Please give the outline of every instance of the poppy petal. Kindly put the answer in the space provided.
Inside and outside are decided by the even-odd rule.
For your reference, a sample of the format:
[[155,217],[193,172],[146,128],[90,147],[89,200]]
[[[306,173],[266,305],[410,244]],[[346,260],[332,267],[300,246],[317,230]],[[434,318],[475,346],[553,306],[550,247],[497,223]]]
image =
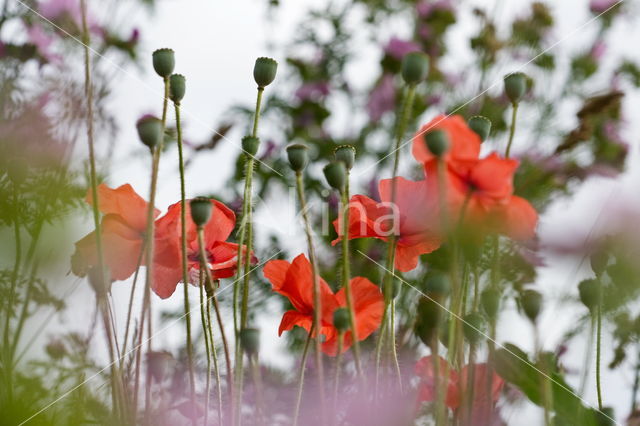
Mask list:
[[[146,229],[147,207],[147,202],[135,192],[131,185],[125,184],[115,189],[110,188],[104,184],[100,184],[98,187],[99,210],[105,215],[114,214],[121,216],[125,222],[138,231],[143,231]],[[93,198],[90,190],[85,200],[91,205],[93,204]],[[159,210],[154,209],[154,218],[160,214]]]

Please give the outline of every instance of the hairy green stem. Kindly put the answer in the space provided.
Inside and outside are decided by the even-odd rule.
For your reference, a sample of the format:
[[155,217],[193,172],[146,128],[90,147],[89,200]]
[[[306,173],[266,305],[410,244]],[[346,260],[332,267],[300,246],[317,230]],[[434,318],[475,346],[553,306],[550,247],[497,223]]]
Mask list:
[[596,312],[596,382],[598,405],[599,410],[602,411],[603,407],[603,403],[601,381],[601,346],[602,324],[602,301],[600,297]]
[[508,142],[505,153],[505,157],[509,159],[511,147],[513,142],[516,128],[516,121],[518,109],[518,103],[513,103],[512,106],[512,112],[511,123]]

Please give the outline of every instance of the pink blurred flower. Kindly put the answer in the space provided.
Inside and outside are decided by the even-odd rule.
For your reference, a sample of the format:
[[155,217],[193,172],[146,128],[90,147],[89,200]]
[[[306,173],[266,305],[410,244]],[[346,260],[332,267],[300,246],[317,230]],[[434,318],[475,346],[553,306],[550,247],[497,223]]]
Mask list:
[[393,80],[393,76],[389,74],[384,74],[377,85],[371,92],[366,107],[371,121],[376,122],[387,112],[393,110],[395,106],[395,89]]
[[324,81],[314,82],[304,84],[295,91],[295,97],[302,101],[316,99],[320,99],[328,95],[330,91],[330,87],[328,82]]
[[[82,27],[82,13],[80,5],[80,0],[47,0],[39,4],[38,9],[41,14],[46,18],[53,21],[60,20],[68,17],[79,31]],[[98,34],[102,34],[103,32],[102,28],[96,22],[91,15],[87,12],[87,24],[91,32]]]
[[416,9],[417,12],[420,17],[423,18],[427,17],[436,10],[448,10],[452,11],[453,7],[450,0],[435,0],[437,1],[429,0],[425,0],[417,4]]
[[420,46],[416,43],[411,41],[402,40],[396,37],[392,37],[384,48],[385,54],[394,58],[400,61],[408,53],[420,50]]
[[598,61],[602,59],[606,53],[607,47],[605,42],[601,40],[598,40],[593,46],[590,51],[590,55],[594,60]]
[[604,12],[610,8],[615,4],[619,2],[619,0],[591,0],[589,5],[591,12],[595,14],[599,14]]
[[54,53],[52,47],[51,47],[55,40],[53,35],[46,32],[44,30],[40,25],[34,25],[27,28],[27,34],[29,42],[35,46],[39,55],[44,58],[48,62],[58,65],[62,62],[62,57],[59,55]]

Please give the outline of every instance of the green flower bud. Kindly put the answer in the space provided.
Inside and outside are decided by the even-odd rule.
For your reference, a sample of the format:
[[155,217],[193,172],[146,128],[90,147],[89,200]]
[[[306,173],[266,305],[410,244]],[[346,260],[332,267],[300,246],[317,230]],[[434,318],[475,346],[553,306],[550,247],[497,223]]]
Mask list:
[[493,289],[487,289],[481,293],[481,304],[485,312],[489,318],[494,319],[496,318],[499,310],[500,300],[500,294],[497,290]]
[[212,208],[212,204],[210,200],[204,197],[199,197],[191,200],[190,203],[190,209],[191,217],[196,226],[201,227],[205,225],[209,222],[211,216]]
[[444,155],[449,149],[449,142],[447,133],[444,131],[439,129],[435,129],[426,133],[425,136],[427,147],[431,153],[437,157]]
[[429,70],[429,60],[427,55],[421,52],[413,52],[406,54],[403,58],[401,68],[402,77],[407,84],[416,84],[422,82],[427,77]]
[[258,353],[260,348],[260,333],[259,329],[253,328],[245,328],[240,331],[240,341],[242,349],[249,355],[254,355]]
[[425,297],[420,297],[416,311],[416,321],[414,330],[418,336],[426,345],[430,345],[434,335],[438,330],[442,315],[442,308],[434,301]]
[[347,331],[349,329],[350,325],[349,312],[347,308],[339,308],[334,311],[333,318],[333,324],[338,331],[343,332]]
[[596,308],[599,302],[601,296],[600,291],[601,293],[600,282],[595,279],[588,279],[579,283],[578,287],[579,289],[579,296],[582,303],[591,311]]
[[593,271],[599,278],[605,270],[608,265],[609,261],[609,254],[606,249],[602,249],[597,251],[590,256],[590,263]]
[[139,119],[136,125],[138,134],[140,139],[145,145],[151,149],[161,145],[163,138],[163,126],[161,120],[151,115],[147,115]]
[[350,145],[342,145],[337,147],[334,151],[335,160],[343,162],[347,170],[351,170],[354,164],[356,151],[354,147]]
[[428,296],[433,297],[439,298],[446,297],[449,293],[451,288],[450,283],[449,277],[445,274],[440,272],[433,272],[427,276],[425,284],[425,292]]
[[504,77],[504,84],[505,92],[507,96],[514,105],[520,101],[527,91],[527,77],[523,72],[519,72],[509,74]]
[[157,50],[153,52],[152,56],[153,64],[154,69],[158,75],[164,78],[168,78],[173,72],[175,67],[175,59],[174,50],[167,48],[163,48]]
[[184,97],[186,89],[186,80],[184,76],[180,74],[172,74],[170,77],[170,98],[175,104],[179,105],[181,101]]
[[47,353],[52,359],[57,360],[61,359],[63,357],[68,353],[66,348],[63,342],[59,340],[55,340],[50,342],[46,345],[45,349]]
[[541,294],[534,290],[525,290],[521,296],[521,303],[526,316],[532,321],[536,320],[541,310],[542,306],[543,299]]
[[485,141],[489,136],[492,124],[490,120],[483,116],[473,116],[468,120],[468,124],[471,129],[480,137],[481,141]]
[[465,337],[469,342],[470,344],[474,345],[480,342],[484,337],[486,325],[486,321],[482,315],[478,313],[468,313],[463,319],[463,332]]
[[307,165],[309,160],[308,155],[308,146],[301,144],[293,144],[286,147],[287,154],[291,169],[296,172],[300,172],[305,169]]
[[346,181],[346,169],[344,163],[335,161],[333,161],[326,165],[323,170],[326,179],[328,183],[331,187],[340,191],[344,189]]
[[274,81],[276,75],[278,63],[273,59],[264,57],[260,57],[256,59],[253,72],[255,82],[257,83],[258,87],[263,88],[267,86]]
[[242,148],[245,154],[251,157],[255,156],[258,150],[260,143],[260,139],[256,137],[250,136],[245,136],[242,140]]

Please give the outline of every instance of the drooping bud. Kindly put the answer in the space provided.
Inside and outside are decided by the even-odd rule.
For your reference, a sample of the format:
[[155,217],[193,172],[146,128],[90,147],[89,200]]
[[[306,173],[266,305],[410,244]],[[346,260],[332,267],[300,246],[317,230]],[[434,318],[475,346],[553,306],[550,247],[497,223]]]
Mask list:
[[463,332],[465,337],[470,343],[470,344],[474,345],[480,342],[484,336],[486,323],[484,318],[481,314],[477,313],[468,313],[463,319]]
[[520,72],[516,72],[506,75],[504,78],[504,84],[505,92],[507,96],[513,104],[519,103],[522,98],[525,94],[527,90],[527,77],[524,73]]
[[426,79],[429,69],[429,59],[427,55],[421,52],[412,52],[405,55],[402,60],[401,71],[402,76],[405,82],[410,85],[417,84]]
[[255,156],[258,150],[260,143],[260,139],[256,137],[250,136],[246,136],[242,138],[242,148],[245,154],[251,157]]
[[601,285],[599,281],[595,279],[588,279],[579,283],[578,287],[579,289],[579,296],[582,303],[592,312],[598,305],[600,300],[601,294]]
[[468,121],[468,126],[480,137],[481,141],[485,141],[489,136],[492,124],[490,120],[483,116],[472,116]]
[[257,84],[259,88],[263,88],[267,86],[274,81],[277,71],[278,63],[273,59],[265,57],[260,57],[256,59],[253,72],[254,79]]
[[523,292],[521,296],[521,304],[526,316],[532,321],[536,320],[540,312],[542,307],[542,303],[543,299],[541,294],[534,290],[528,289]]
[[437,298],[441,298],[445,297],[449,294],[450,290],[450,282],[449,278],[446,274],[439,272],[433,272],[427,276],[425,284],[425,292],[428,296]]
[[336,190],[343,191],[346,181],[346,170],[345,165],[341,162],[333,161],[326,165],[323,169],[324,174],[327,181],[330,186]]
[[145,115],[137,121],[136,127],[140,140],[148,147],[153,150],[153,149],[161,144],[163,140],[163,130],[162,121],[156,117],[149,115]]
[[175,67],[175,59],[174,50],[167,48],[162,48],[153,52],[152,56],[153,64],[154,69],[158,75],[164,78],[168,78],[173,72]]
[[340,332],[344,332],[348,330],[350,325],[349,316],[349,312],[347,308],[339,308],[334,311],[333,318],[333,324],[336,329]]
[[210,200],[206,198],[202,197],[191,199],[190,203],[190,207],[191,217],[196,226],[201,227],[205,225],[209,222],[211,215],[212,208],[212,204]]
[[296,172],[300,172],[304,170],[307,165],[309,160],[308,155],[308,146],[301,144],[291,144],[286,149],[288,158],[291,169]]
[[495,319],[498,313],[500,302],[500,294],[497,290],[489,288],[482,292],[481,297],[481,304],[485,312],[490,319]]
[[342,145],[337,147],[334,151],[334,155],[336,160],[344,163],[345,167],[346,167],[347,171],[351,170],[354,164],[356,151],[354,147],[350,145]]
[[170,77],[170,99],[178,106],[184,97],[186,90],[186,80],[184,76],[180,74],[172,74]]
[[244,351],[250,356],[254,355],[258,353],[260,348],[260,333],[259,329],[253,328],[245,328],[240,331],[240,339],[241,345]]
[[447,133],[444,131],[439,129],[435,129],[430,131],[425,134],[425,139],[427,147],[432,154],[437,157],[440,157],[446,153],[449,149],[449,142]]

